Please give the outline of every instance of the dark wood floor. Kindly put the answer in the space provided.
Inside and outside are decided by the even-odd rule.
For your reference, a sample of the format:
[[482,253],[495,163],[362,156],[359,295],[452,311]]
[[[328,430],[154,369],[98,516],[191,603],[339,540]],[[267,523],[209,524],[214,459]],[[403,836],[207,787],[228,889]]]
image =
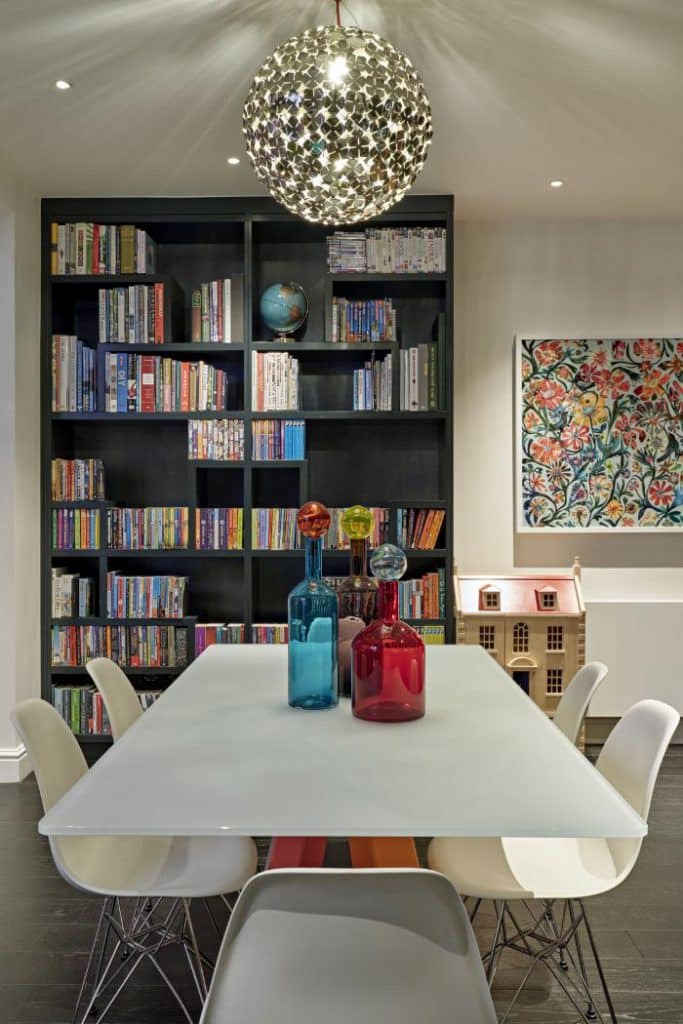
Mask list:
[[[35,830],[41,807],[33,777],[18,785],[0,786],[0,1024],[68,1024],[100,904],[73,889],[56,874],[47,842]],[[683,1024],[683,749],[670,751],[659,779],[650,820],[650,837],[645,841],[639,863],[628,881],[616,892],[589,902],[592,918],[620,1021],[627,1024]],[[174,1024],[183,1020],[170,996],[154,975],[141,972],[136,983],[128,988],[108,1018],[111,1024]],[[578,1017],[556,990],[536,990],[525,995],[513,1020],[519,1024],[572,1024]],[[502,1011],[508,994],[499,990],[495,1000]],[[340,849],[331,851],[339,864],[344,862]],[[212,943],[207,924],[202,941]],[[183,990],[190,1000],[193,994],[187,986]],[[179,963],[177,977],[184,977]]]

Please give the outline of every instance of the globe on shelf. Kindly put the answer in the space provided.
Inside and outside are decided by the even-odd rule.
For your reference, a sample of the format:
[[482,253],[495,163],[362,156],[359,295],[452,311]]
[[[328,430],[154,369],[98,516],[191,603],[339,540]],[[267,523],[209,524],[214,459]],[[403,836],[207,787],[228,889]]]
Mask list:
[[285,338],[297,331],[304,323],[308,314],[308,299],[302,286],[294,282],[272,284],[267,287],[261,295],[259,306],[261,317],[266,326],[275,333],[276,337]]
[[431,108],[423,83],[409,59],[379,35],[359,28],[327,25],[308,30],[281,43],[258,70],[244,106],[242,128],[253,169],[275,199],[306,220],[331,225],[350,224],[376,216],[399,201],[411,187],[422,168],[432,136]]

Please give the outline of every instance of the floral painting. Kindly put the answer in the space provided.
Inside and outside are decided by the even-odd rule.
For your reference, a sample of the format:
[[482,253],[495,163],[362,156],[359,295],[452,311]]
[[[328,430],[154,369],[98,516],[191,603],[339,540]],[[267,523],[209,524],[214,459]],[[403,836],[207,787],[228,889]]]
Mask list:
[[683,527],[683,339],[577,340],[519,340],[518,345],[518,524],[520,529],[606,530],[673,529]]

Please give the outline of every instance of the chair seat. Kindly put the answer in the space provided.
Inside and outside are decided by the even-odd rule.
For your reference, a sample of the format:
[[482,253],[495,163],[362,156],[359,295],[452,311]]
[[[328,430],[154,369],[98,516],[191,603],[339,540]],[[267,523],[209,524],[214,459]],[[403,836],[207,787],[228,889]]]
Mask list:
[[608,891],[621,882],[628,872],[618,873],[607,839],[551,838],[547,839],[505,838],[436,838],[431,842],[428,852],[429,867],[446,875],[462,895],[495,900],[535,899],[579,899]]
[[257,850],[252,839],[241,837],[221,837],[207,836],[185,837],[73,836],[50,839],[55,860],[61,872],[70,883],[82,889],[104,895],[158,897],[206,897],[238,891],[257,870]]

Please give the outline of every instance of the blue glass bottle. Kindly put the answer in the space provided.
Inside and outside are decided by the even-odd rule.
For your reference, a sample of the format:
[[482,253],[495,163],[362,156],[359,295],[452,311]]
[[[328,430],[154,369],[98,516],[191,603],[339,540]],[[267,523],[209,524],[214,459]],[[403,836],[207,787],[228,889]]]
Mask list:
[[306,576],[291,592],[288,599],[288,613],[289,635],[288,646],[289,704],[293,707],[314,710],[335,707],[338,702],[337,646],[338,642],[338,603],[336,593],[322,581],[322,538],[329,528],[330,516],[325,506],[318,502],[307,502],[299,511],[297,519],[299,528],[305,539]]

